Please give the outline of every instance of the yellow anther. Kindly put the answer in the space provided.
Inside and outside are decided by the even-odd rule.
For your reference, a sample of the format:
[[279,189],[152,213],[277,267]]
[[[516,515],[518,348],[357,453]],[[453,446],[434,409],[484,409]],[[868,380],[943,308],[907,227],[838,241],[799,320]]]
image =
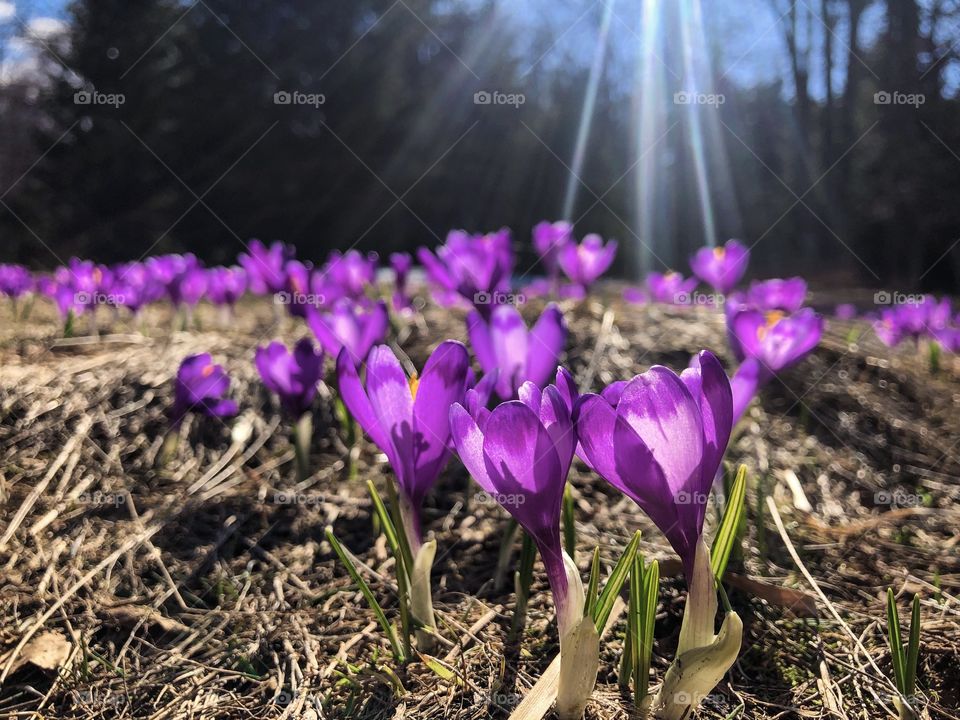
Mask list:
[[419,384],[419,379],[417,374],[413,373],[409,380],[409,385],[412,399],[416,399],[416,396]]

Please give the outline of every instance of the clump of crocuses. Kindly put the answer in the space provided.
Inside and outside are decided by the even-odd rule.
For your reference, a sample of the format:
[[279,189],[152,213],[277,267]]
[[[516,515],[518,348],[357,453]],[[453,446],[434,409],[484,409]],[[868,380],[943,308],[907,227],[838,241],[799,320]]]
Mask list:
[[310,475],[309,460],[309,450],[312,431],[312,414],[310,410],[317,393],[317,387],[323,372],[323,354],[316,349],[309,338],[299,340],[291,353],[283,343],[273,342],[264,347],[258,347],[255,357],[255,363],[264,385],[279,397],[282,408],[295,423],[293,434],[293,442],[296,454],[298,480],[304,480]]
[[[397,492],[390,487],[397,530],[405,536],[404,546],[409,548],[410,606],[416,620],[426,628],[435,628],[429,578],[436,550],[436,541],[423,542],[421,508],[425,497],[450,459],[451,436],[448,414],[452,404],[462,402],[472,378],[467,350],[461,343],[447,340],[438,346],[427,361],[421,374],[408,376],[392,350],[387,345],[378,345],[371,350],[365,364],[365,381],[361,380],[356,361],[349,348],[342,348],[337,360],[337,374],[340,395],[347,409],[371,439],[386,455],[395,475]],[[428,648],[430,641],[428,632],[419,635],[419,642]]]
[[703,351],[680,376],[660,365],[600,395],[585,394],[577,401],[574,416],[583,459],[597,473],[636,502],[665,535],[682,560],[689,590],[675,659],[649,706],[654,716],[662,720],[679,720],[688,718],[734,662],[741,646],[742,622],[733,611],[726,612],[719,633],[713,632],[718,600],[709,550],[702,536],[707,497],[725,452],[733,423],[733,402],[730,384],[721,364],[713,354]]

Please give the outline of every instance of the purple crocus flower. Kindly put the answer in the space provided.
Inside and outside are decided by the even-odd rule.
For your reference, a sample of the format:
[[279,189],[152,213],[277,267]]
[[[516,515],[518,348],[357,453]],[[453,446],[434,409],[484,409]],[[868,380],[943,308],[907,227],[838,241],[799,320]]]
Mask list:
[[356,250],[350,250],[345,254],[335,251],[330,254],[327,262],[320,271],[326,282],[334,285],[341,289],[340,296],[349,297],[355,299],[363,298],[368,288],[374,284],[378,259],[377,253],[370,253],[365,256]]
[[395,280],[394,284],[393,303],[394,310],[399,313],[411,312],[413,308],[412,298],[408,294],[407,282],[409,274],[412,268],[413,262],[412,256],[408,253],[392,253],[389,259]]
[[20,265],[6,264],[0,264],[0,293],[9,297],[14,300],[20,297],[34,288],[34,281],[32,275],[28,269]]
[[208,416],[221,418],[235,415],[239,410],[236,402],[225,397],[229,390],[230,380],[223,367],[214,363],[210,354],[204,353],[189,356],[182,361],[176,377],[174,403],[171,409],[171,418],[175,427],[180,424],[188,411],[199,412]]
[[70,314],[82,314],[85,310],[85,306],[77,304],[75,291],[69,282],[58,278],[59,273],[55,273],[52,277],[47,276],[39,278],[37,282],[37,288],[40,293],[51,300],[57,308],[62,320],[66,320]]
[[172,303],[176,306],[185,306],[190,309],[194,308],[204,296],[207,290],[208,282],[208,275],[206,270],[200,266],[199,262],[194,259],[192,263],[187,266],[183,271],[175,275],[167,286],[168,295]]
[[734,376],[734,418],[739,419],[761,386],[773,378],[775,374],[795,363],[811,352],[819,343],[823,330],[823,319],[810,308],[804,308],[791,315],[778,311],[763,313],[756,310],[742,310],[728,320],[728,328],[734,352],[743,363]]
[[789,313],[796,312],[803,304],[807,294],[807,284],[800,276],[788,279],[774,279],[752,282],[743,302],[748,305],[763,311],[773,311],[777,310]]
[[260,241],[256,239],[250,241],[247,253],[241,253],[238,257],[238,261],[247,273],[249,288],[252,293],[259,295],[278,293],[285,289],[287,279],[285,270],[287,262],[295,258],[295,250],[292,246],[277,242],[272,243],[268,248]]
[[306,319],[308,325],[318,340],[323,350],[329,355],[339,357],[341,350],[346,348],[355,363],[359,364],[367,355],[374,344],[382,341],[386,335],[389,325],[389,317],[385,303],[381,300],[373,304],[354,302],[344,299],[336,302],[329,312],[308,307]]
[[579,245],[572,242],[567,243],[559,250],[558,263],[571,282],[580,287],[585,291],[609,268],[613,261],[617,250],[617,241],[611,240],[605,244],[600,236],[596,234],[587,234]]
[[606,396],[590,394],[581,395],[574,414],[578,436],[586,459],[595,471],[637,503],[660,529],[683,561],[687,578],[691,577],[695,553],[702,534],[707,497],[727,446],[733,422],[732,394],[729,381],[719,360],[710,352],[703,350],[680,376],[663,366],[655,366]]
[[691,269],[697,277],[718,292],[724,294],[730,292],[744,274],[748,265],[750,252],[743,244],[736,240],[729,240],[723,247],[703,247],[690,260]]
[[220,306],[233,307],[246,291],[247,283],[246,271],[239,267],[216,267],[209,270],[207,274],[207,296],[212,303]]
[[562,636],[582,618],[582,605],[577,618],[576,602],[568,602],[571,598],[560,534],[560,517],[563,492],[576,445],[570,410],[560,390],[552,384],[542,390],[531,382],[526,382],[520,387],[519,399],[501,403],[492,412],[475,403],[467,407],[455,403],[449,410],[453,441],[461,460],[475,481],[511,514],[536,544],[544,563],[557,611]]
[[844,320],[852,320],[856,318],[858,313],[856,306],[849,303],[842,303],[835,306],[834,314],[837,319]]
[[418,256],[426,271],[428,277],[438,291],[437,298],[441,303],[452,303],[456,294],[474,306],[485,316],[489,316],[491,309],[490,299],[493,294],[508,291],[513,262],[509,230],[504,229],[485,235],[471,235],[463,231],[450,231],[445,244],[436,248],[436,255],[424,246],[418,250]]
[[896,313],[892,310],[883,310],[880,316],[873,324],[874,331],[883,344],[889,347],[896,347],[904,338],[904,334],[900,326]]
[[533,227],[532,235],[534,248],[542,261],[549,277],[555,278],[560,265],[558,261],[560,252],[565,246],[573,241],[573,227],[571,223],[564,221],[551,222],[543,221]]
[[272,342],[268,346],[256,348],[255,363],[264,384],[269,390],[277,394],[284,409],[290,416],[297,418],[309,411],[317,392],[317,385],[323,373],[323,353],[317,351],[309,338],[302,338],[291,353],[282,342]]
[[688,304],[692,293],[698,285],[697,277],[685,278],[679,273],[672,271],[663,274],[654,272],[649,274],[647,278],[647,288],[653,301],[668,304]]
[[373,441],[386,455],[394,471],[401,496],[401,512],[414,556],[422,543],[420,509],[423,501],[449,460],[451,441],[448,413],[452,404],[462,402],[471,379],[469,356],[463,343],[448,340],[440,344],[427,361],[421,375],[408,377],[391,349],[385,345],[374,346],[367,358],[365,382],[361,382],[355,360],[345,347],[337,357],[337,375],[341,397],[348,410]]
[[484,372],[489,374],[496,370],[498,374],[496,385],[497,395],[504,400],[515,398],[523,382],[530,381],[539,388],[547,384],[555,371],[566,341],[567,329],[562,313],[557,306],[551,303],[545,309],[529,332],[520,312],[513,305],[500,305],[495,307],[488,323],[477,311],[472,311],[467,318],[468,333],[472,347]]

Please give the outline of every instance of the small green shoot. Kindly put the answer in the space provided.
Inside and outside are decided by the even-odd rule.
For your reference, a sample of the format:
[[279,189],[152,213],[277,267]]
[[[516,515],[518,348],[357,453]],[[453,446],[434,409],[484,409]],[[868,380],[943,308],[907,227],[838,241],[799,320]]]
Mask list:
[[363,595],[378,621],[389,641],[395,657],[400,662],[406,661],[406,656],[398,641],[394,626],[389,622],[383,610],[367,584],[359,573],[350,557],[346,552],[334,534],[332,527],[328,526],[326,530],[326,536],[338,557]]
[[592,613],[598,633],[602,633],[604,627],[622,587],[628,578],[632,567],[633,559],[637,552],[641,535],[640,531],[637,531],[611,573],[593,609]]
[[894,676],[894,683],[900,695],[898,706],[902,719],[916,717],[912,705],[915,695],[921,624],[919,595],[914,595],[911,612],[911,622],[906,654],[904,652],[902,634],[894,591],[888,588],[887,595],[887,631]]
[[722,580],[735,543],[739,537],[739,530],[745,513],[746,467],[741,465],[727,497],[726,505],[711,548],[711,565],[718,582]]

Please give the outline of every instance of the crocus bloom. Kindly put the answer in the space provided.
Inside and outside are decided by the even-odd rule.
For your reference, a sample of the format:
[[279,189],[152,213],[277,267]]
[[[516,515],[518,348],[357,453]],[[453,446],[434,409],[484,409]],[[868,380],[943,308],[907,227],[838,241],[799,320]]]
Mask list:
[[247,280],[245,271],[239,267],[228,268],[224,267],[216,267],[207,272],[207,295],[211,302],[217,305],[233,307],[246,290]]
[[878,338],[888,347],[896,347],[904,338],[904,334],[900,326],[895,312],[891,310],[884,310],[881,314],[880,318],[873,323],[873,328]]
[[549,277],[555,277],[559,268],[558,257],[562,248],[573,241],[573,228],[571,223],[563,221],[551,222],[543,221],[534,226],[532,233],[534,248],[542,261]]
[[186,268],[175,276],[167,286],[168,293],[172,303],[177,306],[186,306],[191,309],[195,307],[203,297],[207,290],[208,276],[206,271],[197,263]]
[[378,257],[377,253],[370,253],[365,256],[356,250],[350,250],[345,255],[335,250],[331,253],[327,262],[319,271],[326,281],[341,288],[341,296],[359,299],[365,295],[367,288],[373,285],[375,279]]
[[774,377],[776,373],[797,362],[813,350],[819,343],[823,330],[823,319],[810,308],[804,308],[789,316],[777,310],[765,313],[755,310],[742,310],[728,320],[728,329],[735,354],[741,360],[753,360],[755,363],[744,363],[735,375],[734,416],[738,420],[760,387]]
[[789,313],[795,312],[803,305],[807,292],[807,284],[801,277],[796,277],[788,279],[774,279],[752,282],[744,300],[747,305],[766,311],[778,310]]
[[385,303],[381,301],[373,304],[359,303],[344,299],[335,303],[330,312],[320,311],[308,306],[307,315],[307,324],[318,340],[322,348],[328,355],[339,356],[341,349],[346,348],[356,364],[367,356],[374,344],[382,341],[386,335],[389,325],[389,319]]
[[732,425],[732,398],[730,384],[719,360],[709,351],[699,353],[697,363],[679,376],[663,366],[656,366],[606,395],[583,394],[576,405],[577,430],[586,460],[600,475],[635,501],[663,532],[683,561],[687,572],[692,570],[694,553],[702,531],[706,500],[727,445]]
[[420,511],[423,500],[449,461],[451,441],[448,413],[452,404],[463,401],[470,380],[469,357],[465,346],[455,341],[445,341],[431,354],[420,376],[408,377],[391,349],[385,345],[374,346],[367,359],[365,382],[361,382],[355,361],[346,347],[337,358],[337,375],[341,397],[348,410],[373,441],[386,455],[394,472],[401,497],[401,511],[412,550],[416,554],[422,542]]
[[574,413],[577,433],[588,462],[600,475],[635,501],[661,530],[681,558],[689,589],[676,656],[653,703],[653,717],[675,720],[688,717],[704,695],[710,692],[737,657],[742,639],[742,623],[736,613],[727,613],[719,634],[713,634],[717,603],[714,574],[710,568],[709,550],[702,537],[707,496],[726,449],[733,422],[732,392],[726,375],[716,356],[704,350],[681,375],[657,365],[607,396],[588,394],[581,396]]
[[498,371],[496,391],[501,400],[514,398],[522,384],[528,380],[540,388],[547,384],[555,371],[566,341],[567,329],[563,316],[558,307],[551,303],[545,309],[538,320],[529,331],[519,311],[511,305],[498,305],[494,309],[488,322],[476,311],[472,311],[467,318],[468,332],[472,347],[483,370],[487,373]]
[[691,294],[697,286],[698,281],[695,277],[687,279],[677,272],[669,271],[664,274],[654,272],[649,274],[647,278],[647,288],[653,301],[668,304],[689,304]]
[[842,303],[835,306],[834,315],[841,320],[851,320],[857,318],[857,309],[855,305],[848,303]]
[[559,251],[558,260],[560,266],[569,279],[576,285],[585,289],[589,288],[611,265],[616,254],[617,242],[612,240],[605,244],[600,236],[595,234],[587,234],[579,245],[571,242],[563,246]]
[[34,285],[33,277],[28,269],[20,265],[4,264],[0,264],[0,293],[9,297],[15,300],[27,292],[33,289]]
[[556,609],[561,648],[560,688],[557,700],[557,712],[562,719],[579,718],[595,684],[598,661],[598,641],[592,618],[584,616],[584,592],[576,565],[563,550],[560,535],[560,521],[563,492],[576,445],[571,413],[563,392],[552,384],[542,390],[530,381],[521,386],[518,400],[501,403],[491,413],[475,404],[469,409],[457,403],[450,408],[450,422],[455,446],[464,465],[479,485],[505,508],[525,530],[537,546],[545,567]]
[[745,272],[749,259],[749,250],[742,244],[736,240],[730,240],[722,247],[703,247],[691,259],[690,263],[693,273],[701,280],[709,285],[718,292],[725,294],[732,290]]
[[247,274],[250,292],[260,295],[282,292],[285,288],[287,279],[285,269],[287,262],[293,259],[295,255],[295,248],[276,241],[267,248],[260,240],[253,239],[248,246],[248,253],[241,253],[238,257],[238,262],[245,270]]
[[650,299],[649,293],[644,289],[632,287],[629,287],[623,290],[623,297],[625,301],[635,304],[646,304]]
[[265,347],[257,347],[255,363],[264,384],[269,390],[277,394],[285,411],[295,419],[308,411],[317,393],[317,385],[323,373],[323,354],[315,349],[310,339],[304,337],[296,345],[291,354],[282,342],[273,342]]
[[174,403],[171,409],[171,417],[174,425],[179,425],[186,413],[192,411],[202,413],[209,416],[221,418],[235,415],[238,411],[237,403],[225,397],[229,390],[230,380],[222,366],[214,364],[209,353],[188,356],[183,360],[178,371],[175,382],[175,394]]
[[450,231],[445,244],[438,247],[435,254],[423,247],[418,250],[418,257],[423,265],[430,280],[439,291],[438,300],[447,304],[453,301],[452,295],[456,294],[477,307],[485,316],[489,315],[491,308],[490,300],[494,293],[508,292],[513,263],[509,229],[485,235],[471,235],[463,231]]

